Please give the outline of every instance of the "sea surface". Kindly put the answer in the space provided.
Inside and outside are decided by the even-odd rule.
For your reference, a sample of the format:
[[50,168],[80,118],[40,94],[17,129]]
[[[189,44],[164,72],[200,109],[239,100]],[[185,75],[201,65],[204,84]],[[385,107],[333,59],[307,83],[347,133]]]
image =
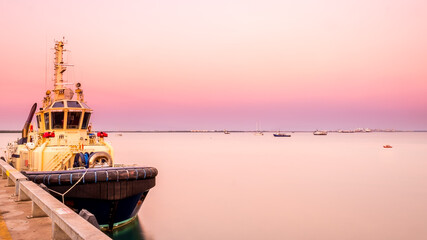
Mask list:
[[[378,240],[427,239],[427,133],[401,132],[386,133],[330,133],[326,136],[315,136],[311,133],[293,133],[291,138],[274,138],[271,132],[259,137],[251,133],[153,133],[110,133],[108,140],[115,146],[115,163],[137,164],[156,167],[159,172],[156,185],[149,193],[139,213],[139,219],[126,228],[112,234],[115,239],[289,239],[313,240],[372,239]],[[0,146],[5,146],[8,140],[17,138],[20,134],[0,134]],[[385,144],[393,145],[391,149],[382,148]]]

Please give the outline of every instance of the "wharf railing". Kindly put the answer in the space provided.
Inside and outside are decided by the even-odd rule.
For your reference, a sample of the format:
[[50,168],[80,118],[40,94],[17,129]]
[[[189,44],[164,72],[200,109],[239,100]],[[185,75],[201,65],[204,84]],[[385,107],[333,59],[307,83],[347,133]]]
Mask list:
[[24,175],[3,160],[0,160],[0,166],[2,178],[7,180],[7,187],[15,186],[15,194],[18,198],[17,201],[32,201],[32,217],[44,217],[48,216],[51,220],[52,224],[52,239],[58,240],[67,239],[78,240],[95,239],[104,240],[111,239],[100,230],[81,217],[76,213],[39,186],[33,182],[28,180]]

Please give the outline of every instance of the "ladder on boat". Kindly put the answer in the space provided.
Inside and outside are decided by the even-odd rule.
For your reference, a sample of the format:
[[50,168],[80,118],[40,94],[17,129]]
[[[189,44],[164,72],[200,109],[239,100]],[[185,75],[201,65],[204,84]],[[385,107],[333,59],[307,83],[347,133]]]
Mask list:
[[73,155],[73,153],[70,148],[68,150],[59,152],[52,158],[47,166],[46,170],[51,171],[56,171],[65,169],[65,166],[68,166],[68,164],[70,160]]

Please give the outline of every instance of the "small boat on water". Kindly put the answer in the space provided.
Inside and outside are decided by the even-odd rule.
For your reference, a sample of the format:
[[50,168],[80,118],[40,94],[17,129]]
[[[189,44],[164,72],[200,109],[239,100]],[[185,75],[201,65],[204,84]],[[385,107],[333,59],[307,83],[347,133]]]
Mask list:
[[321,131],[317,130],[312,133],[315,135],[326,135],[329,133],[326,131]]
[[[37,113],[37,102],[33,105],[22,130],[22,137],[16,141],[8,144],[6,154],[3,159],[34,182],[40,185],[73,210],[78,213],[85,209],[94,215],[100,228],[104,230],[111,230],[130,222],[135,219],[140,208],[150,189],[155,186],[155,178],[158,172],[156,168],[146,167],[125,166],[121,164],[115,164],[114,151],[110,143],[105,140],[109,134],[102,131],[93,132],[90,120],[93,110],[86,104],[80,82],[76,84],[76,90],[70,89],[62,77],[66,67],[63,61],[64,41],[56,41],[55,45],[54,82],[53,94],[49,89],[42,102],[42,106]],[[37,127],[33,127],[32,120],[35,114]],[[75,93],[76,98],[72,99]]]
[[278,133],[273,134],[274,137],[291,137],[291,135],[290,134],[286,134],[278,132]]
[[256,131],[254,134],[254,135],[259,136],[263,136],[264,134],[264,133],[260,131]]
[[383,148],[392,148],[392,146],[390,145],[384,145]]
[[259,130],[259,124],[257,121],[256,128],[256,132],[255,130],[254,135],[258,136],[262,136],[265,134],[263,132]]
[[355,133],[355,131],[353,130],[338,130],[339,133]]

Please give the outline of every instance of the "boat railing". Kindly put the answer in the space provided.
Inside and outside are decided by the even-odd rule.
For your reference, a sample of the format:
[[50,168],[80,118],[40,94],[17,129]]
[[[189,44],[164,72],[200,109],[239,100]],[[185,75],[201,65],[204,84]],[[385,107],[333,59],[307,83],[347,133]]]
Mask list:
[[24,175],[3,160],[0,160],[0,165],[2,178],[7,180],[7,187],[15,186],[15,194],[18,198],[18,201],[32,201],[32,217],[44,217],[48,216],[52,222],[52,239],[76,239],[80,240],[87,239],[111,239],[97,228],[85,220],[72,210],[51,195],[46,191],[33,182],[28,180]]

